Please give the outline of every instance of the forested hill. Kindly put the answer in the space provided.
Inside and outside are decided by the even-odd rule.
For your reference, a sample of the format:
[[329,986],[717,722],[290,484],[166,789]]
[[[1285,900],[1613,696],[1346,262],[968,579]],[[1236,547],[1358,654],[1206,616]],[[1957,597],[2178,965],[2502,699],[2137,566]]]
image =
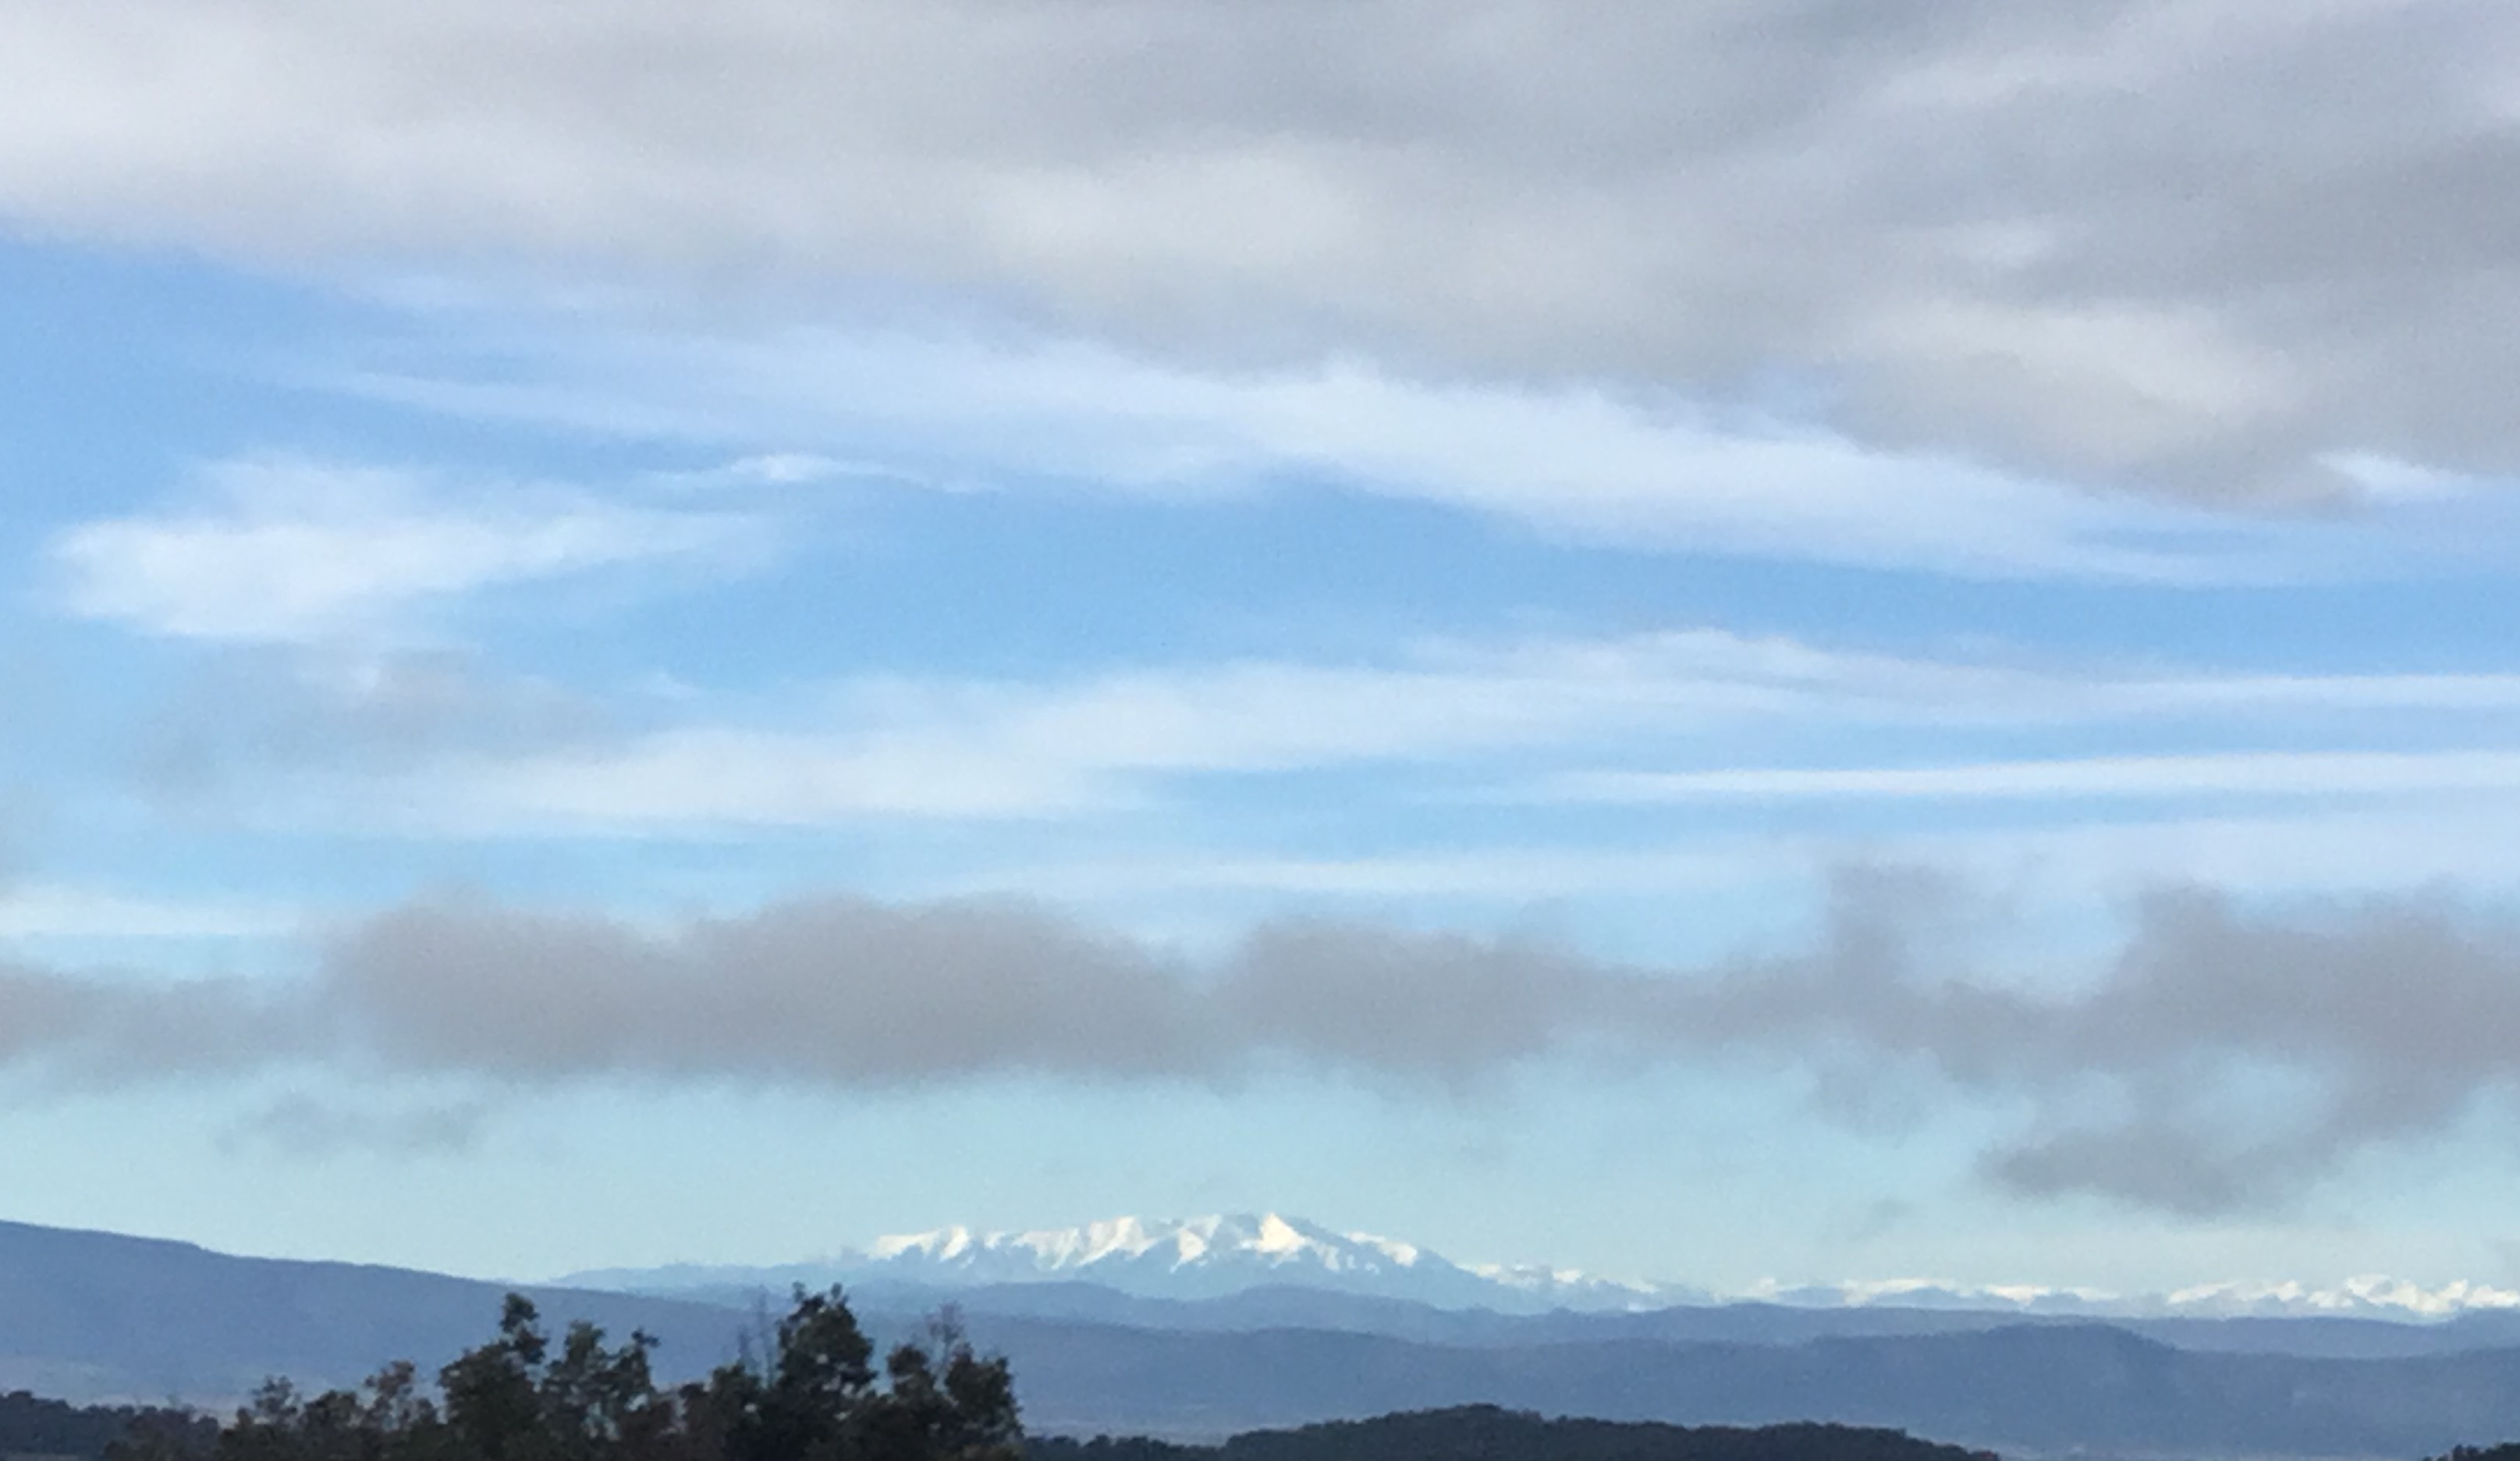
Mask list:
[[40,1398],[22,1391],[0,1395],[0,1461],[22,1457],[77,1458],[81,1461],[102,1457],[112,1443],[152,1427],[208,1438],[215,1425],[187,1412],[101,1406],[76,1407],[58,1400]]
[[1244,1434],[1216,1446],[1190,1446],[1141,1438],[1035,1438],[1027,1443],[1028,1461],[1991,1461],[1990,1454],[1920,1440],[1898,1431],[1795,1423],[1752,1429],[1543,1418],[1535,1414],[1478,1405]]

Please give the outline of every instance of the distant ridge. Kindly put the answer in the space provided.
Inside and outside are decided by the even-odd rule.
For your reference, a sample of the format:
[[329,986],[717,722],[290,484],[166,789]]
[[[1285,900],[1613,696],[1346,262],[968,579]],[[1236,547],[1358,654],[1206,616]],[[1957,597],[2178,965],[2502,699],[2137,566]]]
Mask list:
[[[507,1285],[386,1266],[230,1256],[183,1242],[0,1222],[0,1393],[19,1390],[79,1402],[160,1402],[171,1398],[216,1406],[232,1402],[276,1373],[316,1387],[355,1383],[388,1360],[407,1357],[430,1368],[481,1340],[495,1321]],[[583,1318],[620,1335],[641,1327],[669,1339],[658,1362],[671,1374],[697,1374],[733,1352],[746,1316],[723,1308],[637,1295],[528,1287],[555,1325]]]
[[[962,1304],[972,1341],[1012,1359],[1026,1422],[1038,1434],[1137,1434],[1206,1440],[1261,1428],[1476,1404],[1604,1419],[1748,1426],[1808,1420],[1882,1428],[2021,1454],[2142,1455],[2151,1458],[2406,1458],[2520,1435],[2520,1316],[2480,1310],[2429,1325],[2342,1318],[2083,1320],[1873,1304],[1828,1308],[1751,1303],[1513,1315],[1279,1284],[1203,1300],[1146,1299],[1084,1281],[951,1286],[861,1284],[852,1297],[878,1343],[918,1333],[938,1301]],[[389,1358],[412,1358],[427,1372],[487,1336],[503,1286],[403,1269],[227,1256],[185,1244],[0,1223],[0,1392],[21,1387],[68,1399],[183,1400],[221,1408],[275,1373],[316,1387],[353,1383]],[[687,1377],[731,1355],[755,1316],[745,1306],[544,1288],[535,1292],[554,1327],[582,1316],[620,1336],[640,1327],[661,1336],[665,1378]],[[1063,1264],[1148,1261],[1167,1236],[1145,1224],[1067,1249],[1000,1243],[999,1254]],[[1324,1244],[1287,1222],[1255,1228],[1254,1243],[1282,1275],[1324,1264]],[[973,1236],[894,1250],[955,1262],[993,1251]],[[1237,1253],[1238,1227],[1219,1225],[1227,1240],[1185,1258],[1178,1233],[1156,1266]],[[1371,1247],[1382,1269],[1339,1267],[1341,1274],[1413,1272],[1429,1260]]]
[[1631,1311],[1739,1301],[1826,1309],[1889,1306],[2087,1318],[2357,1318],[2424,1323],[2474,1313],[2520,1314],[2520,1292],[2458,1281],[2432,1287],[2372,1275],[2323,1287],[2290,1281],[2203,1283],[2164,1294],[2122,1296],[2085,1289],[2016,1285],[1971,1286],[1918,1278],[1758,1287],[1729,1295],[1681,1283],[1626,1281],[1542,1264],[1460,1263],[1417,1243],[1330,1226],[1272,1211],[1164,1219],[1123,1216],[1073,1227],[988,1231],[960,1226],[884,1237],[818,1260],[770,1266],[692,1265],[586,1270],[556,1280],[565,1286],[652,1294],[715,1294],[845,1284],[949,1289],[1046,1283],[1090,1284],[1141,1299],[1204,1301],[1270,1287],[1291,1287],[1461,1309],[1516,1313]]

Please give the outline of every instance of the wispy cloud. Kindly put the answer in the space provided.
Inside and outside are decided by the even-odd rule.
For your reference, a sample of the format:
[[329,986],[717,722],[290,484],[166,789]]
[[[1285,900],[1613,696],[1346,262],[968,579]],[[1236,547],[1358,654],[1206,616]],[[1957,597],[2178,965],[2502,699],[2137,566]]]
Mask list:
[[725,561],[753,538],[755,525],[734,515],[661,511],[621,505],[579,492],[524,487],[457,487],[425,474],[282,458],[223,462],[205,470],[197,502],[140,515],[87,522],[63,530],[50,547],[65,610],[158,634],[214,640],[299,642],[408,635],[420,619],[483,590],[655,563]]
[[874,679],[843,687],[830,727],[813,731],[702,728],[656,733],[614,750],[589,749],[453,770],[445,789],[452,813],[607,822],[814,823],[864,814],[1021,815],[1081,809],[1130,799],[1132,778],[1197,773],[1251,773],[1467,756],[1677,717],[1728,714],[1761,689],[1708,679],[1637,677],[1616,651],[1591,663],[1580,649],[1562,657],[1549,653],[1380,666],[1258,662],[1112,675],[1053,686]]
[[[1263,661],[1128,670],[1049,683],[886,678],[846,682],[824,700],[752,724],[696,721],[620,740],[590,739],[520,753],[442,758],[416,771],[426,784],[398,798],[460,830],[822,824],[871,816],[1007,817],[1057,815],[1144,802],[1168,779],[1380,767],[1475,775],[1497,795],[1577,802],[1842,799],[2049,799],[2214,795],[2413,794],[2520,786],[2520,754],[2493,749],[2520,714],[2520,677],[2486,675],[2296,676],[1896,657],[1706,630],[1605,637],[1425,643],[1381,660],[1345,663]],[[2146,722],[2228,739],[2296,741],[2322,728],[2341,742],[2409,715],[2486,746],[2434,752],[2252,750],[1874,767],[1726,764],[1761,734],[1792,731],[1795,745],[1836,747],[1850,733],[1884,727],[1948,742],[2002,732],[2072,736]],[[1576,757],[1620,764],[1558,771]]]
[[0,939],[125,940],[130,939],[282,939],[301,934],[308,924],[303,910],[264,901],[173,898],[50,882],[29,881],[13,886],[0,886]]
[[[2000,890],[2017,909],[2080,921],[2088,910],[2161,884],[2218,887],[2243,898],[2347,897],[2384,892],[2402,896],[2451,887],[2497,890],[2520,885],[2520,850],[2508,834],[2520,798],[2498,793],[2405,799],[2278,798],[2208,813],[2139,802],[2095,815],[2083,806],[2052,816],[2007,816],[1931,828],[1780,824],[1661,825],[1647,844],[1605,845],[1580,825],[1544,839],[1526,833],[1490,845],[1463,845],[1459,839],[1368,853],[1306,853],[1180,840],[1128,853],[1091,857],[1056,842],[1049,850],[886,884],[895,895],[941,895],[1014,887],[1079,906],[1124,910],[1134,918],[1190,904],[1206,930],[1251,899],[1383,908],[1400,899],[1425,910],[1453,905],[1522,912],[1576,906],[1619,909],[1614,924],[1645,908],[1657,928],[1675,907],[1790,906],[1823,868],[1867,857],[1936,870],[1964,886]],[[1705,926],[1725,937],[1734,927],[1716,913]]]
[[2460,751],[2437,753],[2349,752],[2303,753],[2250,752],[2216,754],[2115,756],[1914,766],[1575,772],[1550,778],[1539,790],[1541,797],[1607,802],[1903,799],[2183,799],[2224,796],[2321,797],[2520,790],[2520,753]]
[[[2391,557],[2369,550],[2374,535],[2422,562],[2477,557],[2479,543],[2443,532],[2440,520],[2492,518],[2492,499],[2395,499],[2338,519],[2243,517],[2157,500],[2093,495],[2054,479],[1997,471],[1957,455],[1874,444],[1813,424],[1748,410],[1713,411],[1591,384],[1423,383],[1353,360],[1261,372],[1205,373],[1072,342],[798,327],[756,336],[678,335],[546,312],[538,332],[498,327],[494,376],[475,380],[458,360],[437,374],[351,369],[328,379],[336,388],[434,410],[778,451],[753,461],[814,461],[824,452],[873,464],[851,474],[945,486],[1192,496],[1328,485],[1492,516],[1552,537],[1642,549],[1814,560],[1997,578],[2050,577],[2181,583],[2277,580],[2387,571]],[[461,316],[429,320],[432,342],[467,328]]]

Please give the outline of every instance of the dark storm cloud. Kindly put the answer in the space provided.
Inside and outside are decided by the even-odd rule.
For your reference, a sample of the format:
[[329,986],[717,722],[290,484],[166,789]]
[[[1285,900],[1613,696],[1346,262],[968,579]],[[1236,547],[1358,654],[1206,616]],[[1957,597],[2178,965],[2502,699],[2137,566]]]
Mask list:
[[0,213],[46,232],[182,240],[272,259],[554,259],[910,284],[1015,301],[1042,322],[1210,362],[1366,354],[1413,371],[1608,380],[1727,399],[1781,388],[1868,436],[2213,499],[2298,499],[2335,486],[2322,457],[2353,450],[2493,474],[2520,463],[2520,435],[2499,385],[2520,372],[2520,13],[2491,0],[2034,0],[2020,4],[1796,0],[1367,0],[1345,5],[1180,4],[1172,0],[739,0],[527,10],[477,0],[340,6],[243,0],[85,7],[0,2]]
[[[1987,1178],[2029,1197],[2092,1194],[2188,1215],[2283,1207],[2364,1154],[2438,1137],[2520,1081],[2520,931],[2441,901],[2396,900],[2258,917],[2206,890],[2170,891],[2145,902],[2112,962],[2068,989],[2004,977],[1958,950],[1999,945],[1968,902],[1926,878],[1859,869],[1841,875],[1824,924],[1806,951],[1697,969],[1621,968],[1540,942],[1323,923],[1268,924],[1214,960],[1194,960],[1018,902],[976,900],[902,905],[832,895],[660,930],[453,900],[404,906],[342,933],[309,981],[133,984],[22,969],[0,974],[0,1065],[88,1084],[161,1080],[310,1063],[528,1086],[594,1080],[866,1089],[1020,1077],[1093,1082],[1233,1081],[1295,1072],[1447,1098],[1494,1087],[1534,1066],[1613,1071],[1671,1065],[1806,1073],[1848,1116],[1900,1083],[2026,1110],[2021,1129],[1982,1155]],[[305,1140],[418,1140],[391,1120],[378,1132],[283,1128]]]

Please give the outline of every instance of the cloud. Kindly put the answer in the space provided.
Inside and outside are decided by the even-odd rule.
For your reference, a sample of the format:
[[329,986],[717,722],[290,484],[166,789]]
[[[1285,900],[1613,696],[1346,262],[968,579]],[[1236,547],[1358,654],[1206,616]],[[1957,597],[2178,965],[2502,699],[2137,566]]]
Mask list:
[[1576,800],[1614,802],[1902,799],[2184,799],[2205,796],[2332,797],[2520,790],[2520,753],[2501,752],[2397,753],[2393,752],[2248,752],[2211,754],[2120,756],[1901,767],[1741,769],[1672,772],[1579,772],[1550,778],[1540,795]]
[[[1642,842],[1604,846],[1581,824],[1561,836],[1410,843],[1390,851],[1294,853],[1162,835],[1119,852],[1088,852],[1063,834],[944,875],[894,877],[883,886],[890,896],[928,896],[1016,887],[1070,906],[1138,918],[1156,908],[1209,936],[1232,931],[1254,902],[1431,917],[1462,908],[1553,910],[1587,900],[1619,928],[1678,928],[1672,909],[1689,902],[1745,910],[1789,907],[1821,869],[1855,858],[1930,869],[1962,887],[2000,890],[2008,907],[2088,952],[2091,913],[2162,886],[2213,887],[2242,900],[2412,896],[2447,887],[2508,890],[2520,876],[2520,853],[2508,834],[2515,808],[2509,796],[2472,794],[2370,799],[2305,796],[2203,814],[2140,803],[2049,816],[1994,815],[1883,834],[1859,803],[1846,818],[1732,818],[1713,826],[1691,817],[1652,823]],[[1718,921],[1695,936],[1737,937],[1731,921]],[[1769,915],[1753,912],[1751,927],[1773,928]]]
[[481,590],[659,562],[723,560],[743,546],[752,525],[739,516],[647,511],[573,494],[519,488],[461,496],[417,474],[279,458],[222,462],[204,472],[205,499],[199,507],[80,524],[62,532],[50,546],[67,611],[167,636],[248,642],[307,642],[408,634],[412,616],[442,609]]
[[[1989,578],[2052,577],[2168,583],[2257,582],[2382,576],[2416,567],[2492,564],[2507,506],[2475,480],[2410,491],[2407,481],[2449,482],[2439,474],[2358,456],[2349,474],[2364,496],[2360,511],[2247,516],[2157,496],[2094,495],[2058,477],[1997,470],[1954,452],[1869,440],[1782,407],[1693,404],[1627,383],[1413,378],[1357,356],[1236,372],[1181,365],[1102,345],[956,324],[918,334],[896,323],[695,329],[524,296],[461,306],[435,301],[382,354],[390,367],[341,364],[307,371],[309,386],[437,413],[768,453],[768,462],[823,461],[800,447],[850,457],[849,479],[958,490],[1060,491],[1183,498],[1323,486],[1480,514],[1560,540],[1649,550],[1825,561]],[[747,479],[723,470],[694,477],[732,484]]]
[[2377,900],[2288,923],[2249,917],[2210,892],[2191,890],[2160,893],[2148,902],[2109,981],[2072,1007],[2072,1024],[2044,1042],[2065,1071],[2111,1079],[2114,1109],[2099,1119],[2052,1109],[2025,1135],[1987,1156],[1992,1176],[2030,1195],[2092,1191],[2170,1210],[2201,1213],[2284,1201],[2357,1154],[2443,1130],[2491,1098],[2507,1099],[2520,1070],[2509,1043],[2520,1034],[2520,971],[2508,924],[2468,915],[2436,899]]
[[1277,774],[1370,765],[1494,772],[1516,757],[1583,753],[1631,764],[1554,775],[1528,794],[1567,801],[1656,801],[1758,799],[2158,797],[2209,793],[2382,795],[2511,787],[2520,775],[2508,753],[2488,749],[2416,753],[2267,751],[1914,767],[1738,767],[1722,756],[1779,753],[1770,729],[2048,730],[2138,722],[2210,723],[2296,742],[2319,725],[2345,738],[2416,717],[2437,737],[2456,721],[2491,736],[2520,712],[2520,677],[2494,675],[2281,676],[2140,666],[2033,664],[1848,652],[1789,639],[1691,630],[1604,637],[1421,643],[1381,659],[1343,663],[1265,661],[1127,669],[1057,683],[881,678],[845,682],[821,704],[742,724],[696,719],[619,738],[473,750],[418,765],[391,799],[457,832],[822,825],[873,816],[998,818],[1077,814],[1146,801],[1167,777]]
[[177,982],[118,980],[103,976],[73,976],[0,959],[0,1069],[23,1067],[52,1083],[79,1086],[180,1079],[246,1072],[299,1053],[314,1034],[293,992],[232,978]]
[[877,679],[846,686],[826,729],[699,726],[661,731],[611,749],[585,749],[447,767],[433,800],[461,827],[507,823],[808,825],[868,815],[1021,816],[1075,811],[1131,799],[1131,778],[1171,774],[1259,772],[1473,755],[1692,714],[1723,714],[1736,697],[1759,697],[1758,687],[1635,676],[1615,653],[1594,663],[1536,651],[1529,658],[1347,666],[1259,662],[1105,676],[1063,686]]
[[353,1107],[301,1095],[281,1098],[233,1126],[220,1139],[223,1148],[234,1151],[261,1145],[293,1157],[321,1159],[365,1152],[394,1159],[456,1155],[475,1149],[483,1138],[492,1113],[484,1102],[472,1101],[399,1109]]
[[1680,969],[1616,965],[1548,942],[1306,920],[1263,923],[1223,953],[1201,961],[1014,900],[887,903],[832,893],[663,929],[456,899],[410,903],[342,930],[304,981],[209,981],[143,988],[26,969],[0,975],[0,1065],[74,1082],[139,1082],[329,1063],[364,1073],[531,1086],[601,1080],[865,1089],[1019,1078],[1095,1082],[1234,1082],[1282,1071],[1350,1080],[1404,1096],[1487,1090],[1536,1066],[1752,1068],[1802,1073],[1849,1115],[1888,1082],[1922,1081],[2023,1119],[1982,1154],[1986,1179],[2034,1199],[2085,1194],[2187,1215],[2282,1208],[2368,1153],[2435,1137],[2520,1083],[2520,945],[2506,922],[2425,896],[2251,912],[2208,889],[2169,889],[2141,902],[2116,954],[2077,982],[2004,975],[1989,911],[1920,874],[1852,867],[1837,876],[1826,914],[1803,950]]
[[140,757],[142,778],[153,791],[173,800],[197,802],[252,785],[275,772],[354,771],[392,773],[455,754],[537,754],[557,746],[589,743],[612,731],[612,712],[584,696],[541,678],[499,673],[473,652],[441,648],[345,652],[324,647],[245,645],[209,652],[145,721]]
[[1863,440],[2213,500],[2300,501],[2354,488],[2331,459],[2356,452],[2445,470],[2507,476],[2520,440],[2497,384],[2520,372],[2520,297],[2503,270],[2520,129],[2499,66],[2520,20],[2492,0],[2342,0],[2276,11],[2248,0],[2150,0],[1886,9],[1868,0],[1481,0],[1461,6],[1379,0],[1334,8],[891,0],[834,8],[753,0],[693,8],[657,0],[518,21],[487,0],[320,8],[264,0],[66,8],[20,0],[0,14],[0,212],[44,233],[179,241],[271,260],[517,258],[866,282],[1004,301],[1053,328],[1213,364],[1361,353],[1414,375],[1630,381],[1704,398],[1810,397]]
[[285,939],[302,933],[307,920],[302,912],[274,904],[246,901],[187,900],[138,896],[107,890],[29,880],[14,886],[0,886],[0,939]]
[[[955,489],[1063,490],[1191,498],[1318,484],[1496,517],[1557,538],[1653,549],[1807,558],[1989,577],[2059,576],[2165,581],[2263,579],[2335,571],[2332,525],[2246,523],[2163,502],[2098,498],[2052,480],[2003,475],[1944,454],[1875,448],[1837,433],[1750,411],[1700,411],[1587,384],[1419,383],[1351,359],[1267,372],[1215,374],[1079,343],[957,332],[786,327],[755,336],[691,335],[543,310],[538,331],[492,327],[494,364],[462,358],[420,372],[398,344],[396,369],[315,372],[314,383],[369,399],[470,417],[746,446],[800,442],[876,463],[848,475]],[[425,351],[484,326],[475,317],[439,310],[422,318]],[[2460,511],[2465,500],[2408,499],[2389,525]],[[753,461],[820,461],[790,450]]]

